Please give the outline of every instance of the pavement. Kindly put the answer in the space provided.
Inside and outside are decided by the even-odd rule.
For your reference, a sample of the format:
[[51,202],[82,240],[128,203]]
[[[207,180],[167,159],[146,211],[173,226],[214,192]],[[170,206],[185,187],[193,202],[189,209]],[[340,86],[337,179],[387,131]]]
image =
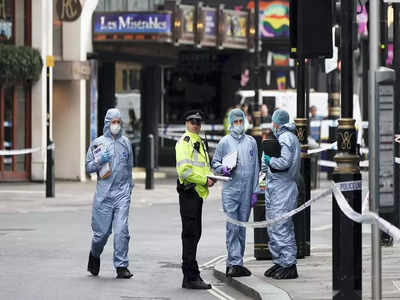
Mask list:
[[[271,260],[256,260],[253,255],[254,251],[254,239],[249,228],[247,238],[245,264],[252,272],[253,276],[242,278],[225,278],[225,260],[219,260],[215,266],[213,273],[217,280],[224,282],[250,298],[257,299],[288,300],[288,299],[301,300],[332,299],[332,232],[331,216],[332,196],[313,203],[311,210],[311,255],[303,259],[299,259],[297,263],[299,278],[294,280],[276,280],[264,277],[263,273],[273,264]],[[5,215],[14,213],[27,214],[33,212],[58,212],[90,210],[96,182],[91,180],[84,183],[69,181],[57,181],[55,198],[45,198],[44,185],[36,183],[0,183],[0,213]],[[133,207],[150,207],[154,204],[160,204],[177,203],[176,190],[170,186],[174,185],[174,168],[167,168],[158,170],[156,190],[148,190],[144,189],[143,170],[135,169],[134,176],[138,184],[134,196]],[[400,245],[382,248],[382,299],[400,299]],[[369,225],[363,225],[362,294],[362,299],[371,299],[371,229]],[[312,191],[311,198],[320,194],[329,187],[329,181],[323,178],[320,181],[320,188]],[[220,186],[210,194],[209,201],[217,200],[220,193]],[[218,221],[218,239],[223,238],[223,222]],[[368,175],[363,173],[363,196],[366,193]],[[218,253],[215,248],[212,253]],[[224,249],[218,248],[222,253]],[[239,295],[236,299],[242,299]]]

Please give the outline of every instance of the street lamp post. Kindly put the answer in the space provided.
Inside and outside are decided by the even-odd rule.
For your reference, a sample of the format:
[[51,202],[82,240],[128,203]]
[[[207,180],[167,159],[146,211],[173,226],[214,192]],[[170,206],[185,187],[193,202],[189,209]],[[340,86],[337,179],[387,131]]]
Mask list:
[[[332,175],[333,179],[340,187],[344,196],[351,207],[357,212],[361,212],[361,175],[359,167],[360,158],[356,151],[356,136],[355,121],[353,118],[353,49],[352,45],[353,27],[353,19],[355,10],[353,1],[341,1],[341,40],[340,47],[341,69],[341,117],[338,122],[337,137],[338,151],[334,158],[337,162],[337,166],[334,170]],[[362,278],[361,274],[362,268],[362,239],[361,224],[354,222],[346,217],[340,209],[335,200],[332,200],[332,220],[333,228],[332,247],[333,273],[332,283],[334,300],[346,300],[350,299],[355,300],[362,298]]]
[[[394,110],[393,108],[394,116],[393,118],[394,126],[395,141],[394,146],[394,153],[395,159],[397,156],[397,163],[395,160],[394,169],[394,214],[395,224],[398,228],[400,225],[400,117],[398,112],[400,111],[400,101],[394,101]],[[400,3],[394,3],[394,32],[393,36],[394,42],[394,63],[396,83],[394,87],[394,99],[399,99],[400,95],[400,86],[399,82],[400,76]]]
[[[309,126],[308,119],[306,115],[305,100],[306,93],[305,76],[305,59],[302,57],[298,57],[296,62],[297,68],[297,117],[295,120],[298,138],[301,145],[301,174],[304,180],[305,188],[305,199],[301,199],[299,198],[298,205],[301,205],[310,198],[310,158],[307,157],[308,145],[308,140]],[[302,211],[297,217],[295,223],[295,230],[296,230],[298,254],[297,255],[298,258],[304,258],[307,254],[307,245],[306,241],[308,228],[307,227],[307,211]]]

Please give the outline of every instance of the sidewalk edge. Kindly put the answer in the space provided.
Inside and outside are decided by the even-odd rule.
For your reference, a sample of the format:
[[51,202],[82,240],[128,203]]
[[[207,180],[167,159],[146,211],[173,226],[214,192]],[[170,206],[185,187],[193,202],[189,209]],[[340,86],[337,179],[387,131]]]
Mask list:
[[227,278],[225,275],[225,267],[226,269],[225,261],[216,265],[213,272],[214,276],[218,279],[234,288],[240,292],[254,299],[259,300],[273,299],[276,300],[292,300],[292,299],[287,292],[259,278],[253,274],[253,275],[249,277],[245,277]]

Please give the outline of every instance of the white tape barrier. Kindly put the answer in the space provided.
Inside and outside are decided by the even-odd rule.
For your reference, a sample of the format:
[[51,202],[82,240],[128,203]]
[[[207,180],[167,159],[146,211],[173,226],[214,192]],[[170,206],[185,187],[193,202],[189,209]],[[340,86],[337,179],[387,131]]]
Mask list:
[[[333,168],[337,167],[337,163],[332,161],[323,160],[319,160],[317,164],[323,167],[329,167]],[[360,161],[359,167],[369,167],[369,161],[367,160],[363,160],[365,161]]]
[[[0,150],[0,156],[6,156],[21,155],[30,154],[36,152],[37,152],[43,149],[43,147],[35,147],[37,148],[24,149],[6,150]],[[55,145],[53,142],[53,144],[45,148],[46,149],[50,149],[54,150],[55,149]]]
[[362,204],[362,211],[361,211],[363,215],[367,210],[368,212],[369,206],[369,192],[368,192]]
[[[180,140],[180,139],[182,135],[178,136],[172,135],[163,134],[159,134],[159,137],[168,139],[177,141]],[[208,142],[208,146],[211,148],[215,148],[217,147],[217,143],[215,142]]]
[[350,219],[358,223],[369,224],[376,223],[381,230],[389,235],[393,237],[394,242],[400,243],[400,229],[396,227],[384,219],[380,217],[375,213],[368,211],[362,214],[360,214],[352,209],[345,198],[342,193],[339,189],[337,185],[333,184],[332,189],[334,195],[337,203],[344,214]]
[[357,223],[370,224],[376,223],[382,231],[393,237],[394,242],[400,243],[400,229],[396,227],[384,219],[380,217],[375,213],[369,211],[365,208],[368,204],[369,195],[363,202],[363,213],[360,214],[352,209],[344,196],[342,192],[348,191],[361,190],[361,181],[353,181],[349,182],[342,182],[337,184],[333,183],[331,188],[315,198],[310,200],[301,206],[275,219],[258,222],[243,222],[233,219],[226,215],[227,222],[244,227],[257,228],[264,228],[283,221],[289,218],[308,207],[314,202],[319,200],[328,196],[333,192],[337,203],[342,211],[348,218]]
[[278,217],[274,219],[270,220],[255,222],[244,222],[233,219],[227,215],[226,214],[226,218],[227,222],[244,227],[255,228],[264,228],[270,226],[270,225],[282,222],[308,207],[314,202],[315,202],[328,196],[332,193],[331,189],[329,189],[318,196],[308,201],[302,205],[295,209]]
[[337,150],[337,142],[335,142],[331,144],[320,144],[320,148],[308,150],[307,153],[308,154],[313,154],[326,151],[329,150]]

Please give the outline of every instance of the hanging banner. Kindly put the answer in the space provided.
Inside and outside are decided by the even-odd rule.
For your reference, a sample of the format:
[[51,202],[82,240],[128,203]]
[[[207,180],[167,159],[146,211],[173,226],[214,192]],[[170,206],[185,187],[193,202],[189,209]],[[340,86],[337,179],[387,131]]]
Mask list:
[[201,9],[203,9],[205,17],[205,27],[203,40],[201,42],[202,45],[215,47],[216,45],[217,33],[217,12],[215,8],[205,7]]

